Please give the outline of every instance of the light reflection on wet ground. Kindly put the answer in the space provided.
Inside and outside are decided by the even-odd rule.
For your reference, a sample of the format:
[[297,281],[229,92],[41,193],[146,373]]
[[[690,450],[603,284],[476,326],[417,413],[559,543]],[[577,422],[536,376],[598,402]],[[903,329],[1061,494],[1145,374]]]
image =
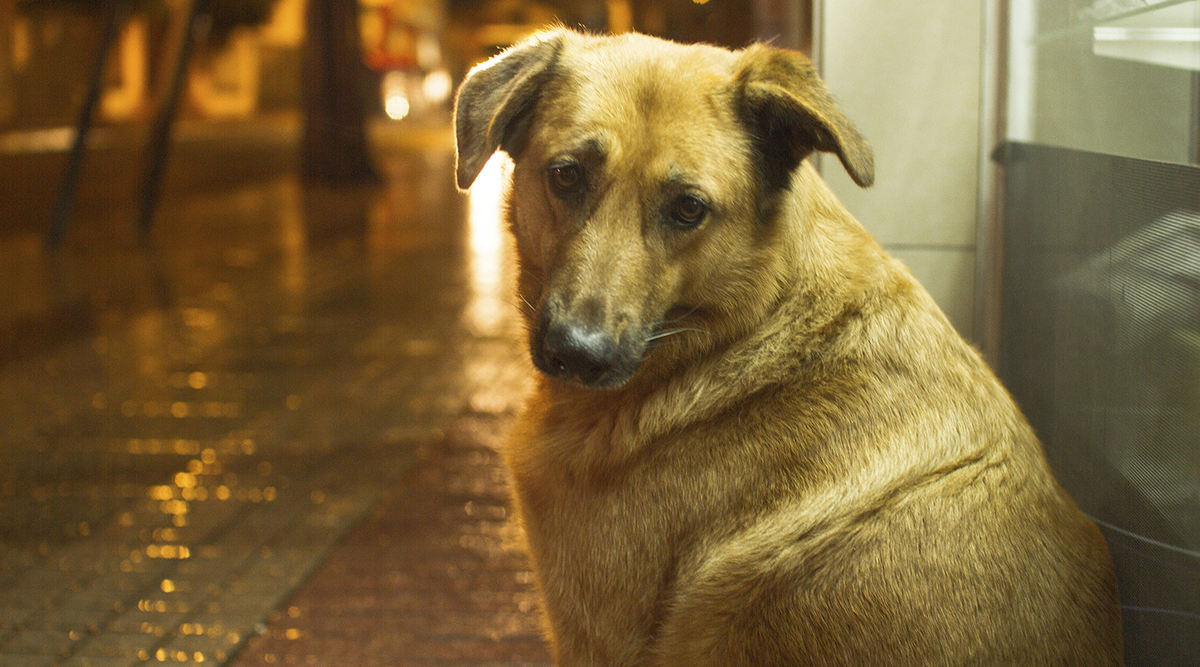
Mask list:
[[62,256],[48,257],[30,236],[0,241],[0,331],[0,664],[18,666],[92,665],[102,667],[152,663],[219,663],[232,656],[414,462],[460,421],[508,414],[527,376],[515,342],[518,330],[496,220],[466,219],[466,201],[454,191],[448,138],[439,133],[417,149],[397,150],[384,164],[388,182],[381,190],[305,190],[290,176],[218,194],[178,194],[163,205],[152,252],[139,251],[128,233],[133,208],[94,212],[77,220]]

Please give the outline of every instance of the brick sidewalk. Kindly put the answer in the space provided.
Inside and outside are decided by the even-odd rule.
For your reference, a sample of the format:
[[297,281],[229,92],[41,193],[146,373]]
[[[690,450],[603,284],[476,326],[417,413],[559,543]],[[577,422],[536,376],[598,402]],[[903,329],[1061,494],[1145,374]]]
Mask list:
[[507,418],[477,416],[460,419],[441,440],[421,448],[419,462],[400,484],[389,490],[371,517],[345,540],[319,570],[271,620],[265,632],[251,640],[232,663],[238,667],[293,665],[328,667],[447,665],[538,666],[551,664],[537,624],[531,573],[517,541],[517,530],[510,517],[504,472],[496,448]]
[[[307,189],[292,175],[215,190],[167,192],[150,248],[137,246],[130,237],[131,205],[107,207],[83,198],[78,219],[59,254],[45,253],[34,234],[0,237],[0,323],[0,667],[128,667],[241,664],[410,665],[548,665],[537,631],[528,571],[515,543],[496,446],[529,373],[521,359],[517,308],[507,300],[511,266],[497,247],[498,219],[471,219],[454,184],[449,130],[428,146],[396,147],[382,155],[380,188]],[[220,170],[222,153],[214,151],[201,166],[174,161],[181,169]]]

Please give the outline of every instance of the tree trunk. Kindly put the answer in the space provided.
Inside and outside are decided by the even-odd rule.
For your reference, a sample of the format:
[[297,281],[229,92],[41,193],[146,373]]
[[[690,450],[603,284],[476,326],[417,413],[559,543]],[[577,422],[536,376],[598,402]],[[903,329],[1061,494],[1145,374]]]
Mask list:
[[303,83],[304,128],[301,150],[301,169],[304,180],[308,182],[338,185],[376,182],[378,177],[370,161],[365,134],[365,110],[361,87],[364,73],[357,20],[358,0],[310,0],[306,5],[306,36],[304,50]]

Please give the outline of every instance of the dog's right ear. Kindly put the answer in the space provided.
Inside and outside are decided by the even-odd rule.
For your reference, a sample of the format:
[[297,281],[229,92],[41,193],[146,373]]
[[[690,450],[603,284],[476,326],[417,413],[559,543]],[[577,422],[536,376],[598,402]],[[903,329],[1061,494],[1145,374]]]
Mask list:
[[469,188],[494,152],[500,148],[512,155],[519,150],[537,101],[546,82],[551,76],[565,37],[565,30],[554,30],[536,34],[472,69],[460,87],[456,98],[454,115],[457,155],[456,175],[458,187],[463,190]]

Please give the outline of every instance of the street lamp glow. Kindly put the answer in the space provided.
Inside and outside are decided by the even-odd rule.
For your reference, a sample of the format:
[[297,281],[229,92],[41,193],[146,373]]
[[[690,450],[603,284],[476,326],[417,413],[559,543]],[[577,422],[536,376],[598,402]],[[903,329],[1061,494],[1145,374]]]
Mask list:
[[452,91],[452,81],[449,73],[443,69],[439,69],[431,72],[423,79],[423,91],[426,98],[433,104],[441,104],[448,100]]
[[402,94],[396,93],[388,96],[385,102],[385,111],[388,116],[395,120],[400,120],[406,117],[410,110],[410,105],[408,99]]
[[383,77],[382,90],[384,101],[384,110],[388,117],[394,120],[404,119],[410,112],[410,103],[406,94],[407,80],[403,71],[390,71]]

